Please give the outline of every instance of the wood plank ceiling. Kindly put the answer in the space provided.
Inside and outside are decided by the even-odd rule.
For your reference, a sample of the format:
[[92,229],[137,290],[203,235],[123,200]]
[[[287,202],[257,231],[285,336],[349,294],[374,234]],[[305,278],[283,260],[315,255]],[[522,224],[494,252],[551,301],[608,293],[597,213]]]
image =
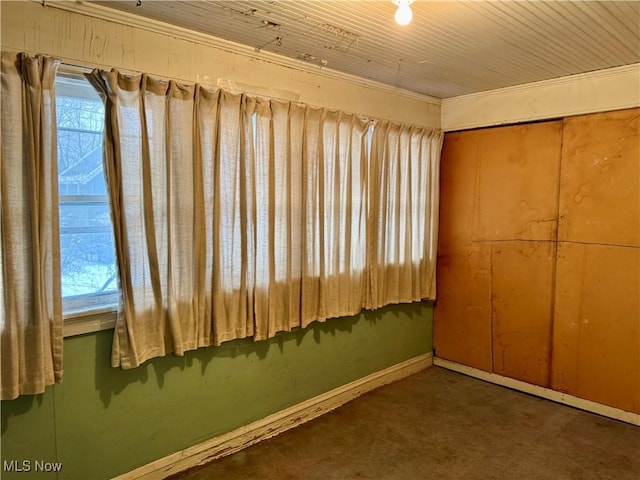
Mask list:
[[423,94],[445,98],[640,62],[640,1],[438,1],[417,0],[412,4],[413,22],[403,27],[394,23],[395,6],[391,0],[277,1],[174,1],[134,0],[92,2],[253,47],[258,56],[263,50],[307,62],[309,69],[332,69]]

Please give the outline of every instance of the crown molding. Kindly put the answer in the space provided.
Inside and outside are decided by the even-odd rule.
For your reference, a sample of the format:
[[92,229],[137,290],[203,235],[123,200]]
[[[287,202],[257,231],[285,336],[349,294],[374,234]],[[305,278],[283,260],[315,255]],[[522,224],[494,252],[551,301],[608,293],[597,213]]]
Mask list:
[[418,101],[441,106],[441,99],[349,74],[336,71],[329,68],[311,65],[306,62],[266,51],[256,52],[254,48],[224,39],[122,11],[80,0],[71,1],[67,0],[30,0],[46,7],[51,7],[151,32],[170,36],[246,57],[298,70],[338,81],[345,82]]
[[454,101],[464,101],[470,98],[475,98],[488,97],[500,93],[505,94],[522,92],[526,92],[534,88],[545,86],[547,87],[562,86],[571,86],[579,82],[599,79],[616,78],[629,73],[633,73],[640,74],[640,63],[636,63],[627,65],[566,76],[507,87],[475,93],[452,97],[445,99],[447,102]]

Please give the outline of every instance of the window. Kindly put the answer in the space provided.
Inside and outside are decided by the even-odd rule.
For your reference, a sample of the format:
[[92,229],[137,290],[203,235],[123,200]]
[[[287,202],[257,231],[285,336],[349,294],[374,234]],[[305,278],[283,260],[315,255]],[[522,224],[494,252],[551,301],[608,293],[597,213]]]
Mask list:
[[114,243],[102,159],[104,120],[104,104],[87,80],[82,76],[59,73],[56,82],[56,101],[58,157],[60,236],[63,307],[66,325],[92,319],[87,329],[80,331],[76,328],[65,331],[72,334],[106,327],[98,317],[106,312],[113,312],[118,301],[117,274],[114,253]]

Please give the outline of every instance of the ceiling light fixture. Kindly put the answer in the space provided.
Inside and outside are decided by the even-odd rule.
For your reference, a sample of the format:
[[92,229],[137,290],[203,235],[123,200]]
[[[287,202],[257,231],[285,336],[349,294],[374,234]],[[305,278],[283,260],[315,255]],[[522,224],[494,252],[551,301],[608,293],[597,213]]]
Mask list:
[[395,21],[400,25],[406,25],[410,23],[412,19],[413,14],[410,5],[415,0],[392,0],[395,5],[399,6],[395,14]]

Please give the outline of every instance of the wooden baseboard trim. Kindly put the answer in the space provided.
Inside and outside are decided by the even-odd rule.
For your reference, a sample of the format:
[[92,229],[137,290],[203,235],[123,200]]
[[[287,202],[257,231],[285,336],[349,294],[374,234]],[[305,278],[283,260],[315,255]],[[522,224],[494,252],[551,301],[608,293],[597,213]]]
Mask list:
[[630,412],[553,390],[481,370],[454,362],[436,357],[432,360],[434,365],[502,386],[530,394],[556,402],[621,421],[635,425],[640,426],[640,414]]
[[367,376],[295,405],[250,424],[165,457],[114,478],[114,480],[155,480],[164,478],[233,453],[325,414],[363,394],[421,371],[433,364],[433,354],[429,352]]

